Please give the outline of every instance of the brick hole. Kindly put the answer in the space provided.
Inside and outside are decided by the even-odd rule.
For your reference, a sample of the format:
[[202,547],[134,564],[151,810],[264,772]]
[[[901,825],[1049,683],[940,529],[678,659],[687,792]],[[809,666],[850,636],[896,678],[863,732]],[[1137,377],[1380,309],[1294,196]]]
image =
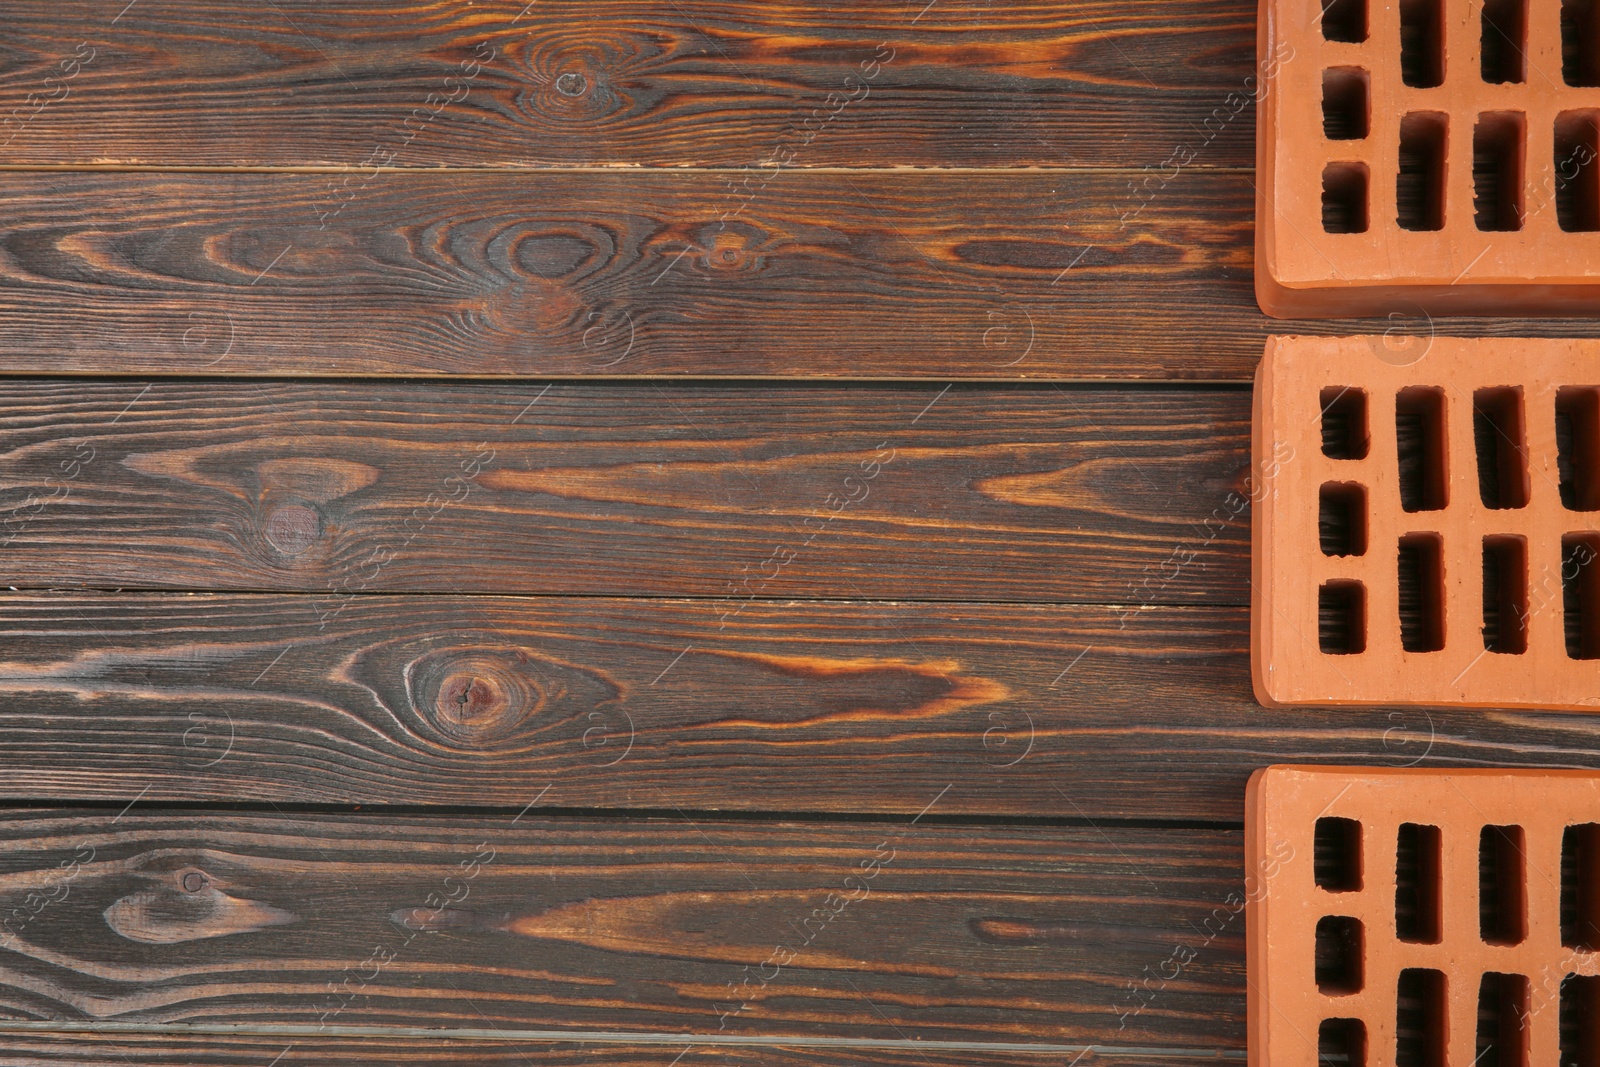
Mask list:
[[1474,443],[1478,468],[1480,497],[1485,507],[1500,510],[1526,507],[1529,500],[1530,486],[1526,452],[1523,397],[1521,387],[1495,387],[1476,390],[1473,399],[1474,423]]
[[1446,1067],[1447,1008],[1445,975],[1437,970],[1412,968],[1401,971],[1397,985],[1396,1012],[1397,1019],[1395,1067]]
[[1483,638],[1486,651],[1503,654],[1524,654],[1527,650],[1528,590],[1527,542],[1522,536],[1486,536],[1483,540]]
[[1591,823],[1566,827],[1563,833],[1560,878],[1560,920],[1563,946],[1583,951],[1600,951],[1600,824]]
[[1322,450],[1324,455],[1333,459],[1365,459],[1369,446],[1367,394],[1362,390],[1350,387],[1328,387],[1320,393]]
[[1600,977],[1572,975],[1561,983],[1559,1015],[1559,1067],[1600,1067]]
[[1485,83],[1522,83],[1526,76],[1527,19],[1527,0],[1485,0],[1481,20],[1480,72]]
[[1562,230],[1570,232],[1600,232],[1600,111],[1587,109],[1563,112],[1557,116],[1554,128],[1555,197],[1558,223]]
[[1566,535],[1562,542],[1562,578],[1565,644],[1569,658],[1583,660],[1600,659],[1600,568],[1595,561],[1600,560],[1600,536],[1592,532]]
[[1474,212],[1477,228],[1482,231],[1506,232],[1521,230],[1523,217],[1523,189],[1525,118],[1521,112],[1485,112],[1480,115],[1474,133],[1473,152]]
[[1357,68],[1330,68],[1323,72],[1323,124],[1325,137],[1330,140],[1357,140],[1367,137],[1370,130],[1369,78],[1367,71]]
[[1366,491],[1363,485],[1352,483],[1325,483],[1320,489],[1319,510],[1319,536],[1322,552],[1329,556],[1360,556],[1365,554],[1367,547]]
[[1562,0],[1560,22],[1562,45],[1562,69],[1564,81],[1570,86],[1587,87],[1600,86],[1600,0]]
[[1367,0],[1322,0],[1322,31],[1325,40],[1354,43],[1365,42],[1368,34]]
[[1524,975],[1489,972],[1482,976],[1479,990],[1475,1066],[1480,1067],[1526,1067],[1528,1059],[1528,1037],[1526,1023],[1530,1011],[1529,980]]
[[1445,642],[1444,609],[1444,585],[1441,538],[1436,533],[1412,533],[1399,538],[1398,566],[1399,622],[1403,650],[1410,652],[1431,652],[1443,650]]
[[1406,512],[1430,511],[1444,509],[1448,503],[1448,485],[1445,398],[1442,388],[1417,386],[1401,390],[1396,397],[1396,426],[1400,492],[1402,507]]
[[1362,886],[1362,827],[1359,821],[1337,817],[1324,817],[1316,820],[1314,831],[1314,875],[1317,886],[1331,892],[1358,892]]
[[1444,39],[1443,0],[1400,0],[1400,62],[1403,81],[1408,86],[1420,88],[1436,87],[1443,83],[1445,66]]
[[1526,894],[1526,866],[1523,828],[1519,826],[1484,826],[1480,834],[1479,849],[1479,912],[1480,936],[1485,943],[1501,945],[1519,945],[1527,935]]
[[1318,606],[1318,634],[1320,651],[1326,654],[1345,655],[1363,653],[1366,648],[1366,597],[1364,585],[1360,581],[1346,580],[1335,580],[1324,583],[1319,589]]
[[1325,232],[1332,234],[1366,232],[1368,225],[1368,198],[1369,172],[1365,164],[1352,162],[1330,163],[1323,172],[1322,219]]
[[1555,408],[1559,490],[1562,503],[1566,509],[1576,511],[1600,511],[1600,389],[1592,387],[1563,387],[1557,391]]
[[1436,826],[1407,823],[1399,827],[1396,854],[1396,929],[1399,940],[1410,943],[1437,944],[1441,940],[1442,890],[1442,841],[1440,829]]
[[1412,112],[1403,117],[1400,128],[1399,161],[1396,190],[1397,224],[1405,230],[1428,231],[1443,229],[1445,216],[1446,160],[1448,118],[1444,113]]
[[1361,1019],[1325,1019],[1320,1023],[1318,1037],[1318,1067],[1365,1067],[1367,1060],[1367,1032],[1365,1024]]
[[1360,991],[1364,983],[1364,934],[1361,922],[1357,919],[1345,916],[1326,916],[1318,921],[1315,934],[1315,977],[1320,993],[1335,996],[1350,995]]

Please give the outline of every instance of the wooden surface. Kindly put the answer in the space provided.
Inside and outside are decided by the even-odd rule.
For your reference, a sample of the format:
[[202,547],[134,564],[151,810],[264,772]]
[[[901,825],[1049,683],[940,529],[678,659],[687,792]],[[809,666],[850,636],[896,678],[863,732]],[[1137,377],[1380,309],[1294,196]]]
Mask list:
[[[1120,1026],[1123,1044],[1242,1047],[1242,915],[1225,926],[1184,978],[1144,1012],[1119,1016],[1123,976],[1164,957],[1229,892],[1242,845],[1238,831],[957,828],[898,820],[836,827],[664,817],[651,820],[407,816],[234,815],[205,811],[175,815],[105,812],[19,816],[5,823],[0,903],[11,916],[9,980],[0,987],[0,1012],[13,1019],[63,1018],[129,1022],[431,1027],[477,1015],[476,1029],[801,1035],[945,1042],[1013,1040],[1082,1045]],[[36,916],[27,914],[30,891],[43,900]]]
[[1377,320],[1276,323],[1257,310],[1252,285],[1252,176],[1191,166],[1177,173],[1064,169],[935,173],[778,170],[749,190],[743,172],[604,170],[573,173],[0,173],[0,215],[8,224],[0,259],[0,372],[35,374],[374,375],[402,374],[549,377],[750,376],[963,379],[1250,379],[1269,332],[1381,333],[1409,360],[1432,336],[1458,334],[1600,335],[1596,321],[1433,319],[1423,312]]
[[6,796],[53,800],[294,802],[560,808],[866,813],[912,817],[939,794],[938,811],[970,817],[1175,820],[1238,825],[1248,773],[1271,762],[1600,766],[1600,722],[1591,716],[1430,710],[1261,709],[1250,694],[1247,609],[1207,608],[758,601],[733,614],[712,601],[524,598],[15,594],[0,599],[6,646],[0,685],[17,710],[0,720],[0,785]]
[[1248,685],[1249,380],[1268,332],[1386,333],[1399,358],[1423,357],[1437,335],[1600,334],[1595,322],[1429,319],[1284,324],[1264,319],[1252,298],[1254,5],[1236,0],[920,0],[882,5],[696,0],[190,3],[18,0],[0,41],[0,1057],[7,1064],[751,1067],[1170,1067],[1244,1059],[1242,796],[1248,774],[1266,764],[1600,766],[1600,721],[1582,714],[1260,709]]
[[[1247,603],[1248,528],[1228,497],[1244,490],[1250,397],[1243,391],[915,388],[551,384],[183,383],[132,380],[15,382],[0,399],[0,446],[10,458],[1,498],[15,510],[0,522],[0,586],[322,590],[341,596],[385,592],[659,595],[719,598],[732,610],[752,597],[897,598],[916,580],[920,599]],[[1195,558],[1180,568],[1167,561],[1175,546],[1195,542]]]

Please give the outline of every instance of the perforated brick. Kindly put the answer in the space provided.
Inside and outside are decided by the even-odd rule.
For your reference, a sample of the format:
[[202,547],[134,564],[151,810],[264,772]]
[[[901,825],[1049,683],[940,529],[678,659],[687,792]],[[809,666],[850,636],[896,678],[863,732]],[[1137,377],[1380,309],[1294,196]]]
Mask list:
[[1246,879],[1249,1063],[1259,1067],[1592,1067],[1600,1060],[1600,876],[1600,776],[1583,771],[1455,771],[1285,766],[1256,772],[1246,793]]
[[1260,0],[1256,290],[1263,310],[1275,316],[1335,316],[1399,311],[1461,314],[1593,312],[1600,306],[1600,0]]
[[1600,340],[1440,339],[1396,352],[1389,337],[1270,339],[1256,378],[1254,427],[1252,653],[1255,694],[1267,705],[1414,704],[1600,710]]

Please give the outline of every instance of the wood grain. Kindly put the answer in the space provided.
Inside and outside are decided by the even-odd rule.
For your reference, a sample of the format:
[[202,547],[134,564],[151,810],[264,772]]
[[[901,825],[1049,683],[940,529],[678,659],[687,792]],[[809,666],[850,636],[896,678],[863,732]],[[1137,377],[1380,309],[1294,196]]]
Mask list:
[[187,1033],[171,1028],[157,1032],[92,1029],[8,1032],[0,1022],[0,1051],[14,1067],[126,1067],[134,1065],[201,1067],[266,1067],[279,1055],[276,1067],[302,1067],[325,1064],[341,1067],[591,1067],[821,1067],[1055,1067],[1075,1059],[1079,1067],[1210,1067],[1243,1057],[1241,1053],[1172,1049],[1133,1050],[1099,1045],[1090,1050],[990,1051],[969,1046],[956,1050],[925,1041],[910,1049],[854,1044],[838,1047],[751,1043],[722,1047],[689,1037],[655,1044],[514,1038],[486,1039],[391,1036],[332,1037],[300,1032],[278,1034]]
[[[1156,1044],[1238,1050],[1243,1040],[1243,925],[1238,831],[953,827],[897,821],[866,825],[460,817],[140,812],[10,814],[0,821],[0,911],[10,922],[0,1013],[12,1019],[588,1030],[960,1041]],[[1196,958],[1141,1001],[1128,991],[1184,944]]]
[[910,818],[938,798],[932,818],[950,815],[1241,822],[1245,781],[1256,767],[1285,762],[1600,767],[1600,718],[1590,715],[1428,710],[1265,710],[1250,694],[1247,611],[1237,608],[1115,608],[1012,605],[764,602],[725,617],[714,602],[363,596],[342,604],[289,596],[11,594],[0,599],[3,633],[0,798],[61,801],[298,802],[603,809],[859,812]]
[[5,62],[0,71],[1,161],[30,164],[357,166],[745,166],[776,159],[791,167],[1138,165],[1158,163],[1222,107],[1228,120],[1211,138],[1200,165],[1248,165],[1252,154],[1252,107],[1235,117],[1228,95],[1253,87],[1254,11],[1248,0],[1081,0],[1069,5],[1030,0],[859,5],[836,0],[778,4],[752,0],[543,0],[445,1],[420,7],[393,0],[282,0],[247,11],[214,0],[181,5],[140,4],[123,14],[85,0],[8,2]]
[[1245,603],[1249,524],[1244,508],[1249,402],[1244,392],[923,386],[807,387],[677,385],[16,381],[1,398],[0,585],[318,591],[340,595],[398,591],[715,597],[730,611],[752,598],[828,597]]
[[1491,334],[1600,336],[1600,320],[1431,320],[1422,314],[1385,320],[1285,322],[1262,317],[1251,289],[1253,190],[1249,176],[1188,169],[1171,178],[1120,172],[782,174],[752,198],[728,186],[728,174],[614,172],[540,175],[385,173],[340,193],[326,174],[0,174],[0,372],[269,375],[774,376],[1249,380],[1268,332],[1357,333]]

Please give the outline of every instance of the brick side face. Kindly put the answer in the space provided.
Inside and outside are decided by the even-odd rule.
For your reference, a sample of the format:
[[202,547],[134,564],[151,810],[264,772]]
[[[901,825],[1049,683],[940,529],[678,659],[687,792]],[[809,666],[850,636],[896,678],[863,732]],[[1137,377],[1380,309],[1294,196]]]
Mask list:
[[1262,0],[1259,39],[1257,291],[1263,310],[1278,316],[1338,316],[1424,309],[1430,313],[1580,313],[1600,311],[1600,41],[1587,4],[1548,0],[1403,0],[1333,0],[1325,17],[1323,0]]
[[1411,349],[1391,349],[1392,337],[1272,338],[1257,375],[1254,421],[1252,656],[1256,696],[1267,705],[1417,704],[1600,711],[1600,340],[1413,339]]

